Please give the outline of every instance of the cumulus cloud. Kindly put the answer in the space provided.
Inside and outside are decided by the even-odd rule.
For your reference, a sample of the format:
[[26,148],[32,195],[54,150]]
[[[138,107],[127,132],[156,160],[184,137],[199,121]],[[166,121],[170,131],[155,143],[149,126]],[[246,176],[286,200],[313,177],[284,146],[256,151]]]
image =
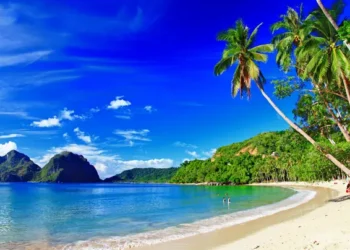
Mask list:
[[170,159],[153,159],[149,160],[138,160],[122,161],[118,161],[118,165],[120,169],[120,170],[124,170],[136,168],[168,168],[173,167],[174,163],[174,161]]
[[134,141],[152,141],[147,137],[150,131],[148,129],[145,129],[141,130],[117,130],[113,133],[121,137],[122,137],[132,146],[134,145]]
[[44,119],[40,121],[34,121],[31,125],[31,126],[36,127],[46,128],[53,127],[59,127],[61,126],[60,119],[59,119],[55,116],[52,118]]
[[61,125],[61,121],[67,120],[72,121],[76,119],[85,120],[87,117],[83,115],[76,115],[74,110],[69,110],[66,108],[64,108],[61,112],[60,110],[59,117],[55,116],[52,118],[44,119],[40,121],[36,121],[31,124],[31,126],[38,127],[60,127]]
[[82,155],[93,165],[94,165],[100,176],[102,178],[110,177],[123,171],[134,168],[168,168],[173,166],[174,164],[173,160],[169,159],[161,159],[139,160],[121,160],[118,155],[108,154],[106,151],[102,150],[95,146],[89,145],[70,144],[63,147],[55,147],[50,149],[45,155],[40,158],[33,159],[39,166],[43,166],[56,154],[60,153],[64,151],[68,151],[77,154]]
[[192,149],[199,148],[195,145],[186,143],[178,141],[174,143],[174,146],[178,147],[187,148],[194,148]]
[[123,96],[117,96],[115,100],[111,101],[109,106],[106,108],[111,109],[112,109],[116,110],[120,108],[130,106],[131,104],[131,102],[123,99]]
[[67,120],[72,121],[76,119],[80,119],[82,120],[86,118],[86,117],[82,115],[78,115],[74,114],[76,112],[73,110],[69,110],[66,108],[64,108],[60,113],[60,120]]
[[145,106],[144,108],[147,112],[151,113],[157,110],[155,109],[150,105]]
[[97,106],[96,108],[92,108],[91,107],[90,112],[95,113],[101,112],[100,111],[100,110]]
[[200,158],[200,155],[195,151],[188,151],[187,149],[186,153],[191,156],[195,158]]
[[68,133],[64,133],[63,136],[63,138],[68,139],[69,137]]
[[202,152],[203,155],[208,157],[212,157],[216,152],[217,149],[210,149],[212,150]]
[[74,133],[75,132],[77,137],[81,140],[88,144],[92,142],[92,140],[90,136],[86,135],[85,136],[85,132],[81,131],[78,127],[74,129]]
[[21,134],[10,134],[6,135],[0,135],[0,139],[8,139],[12,138],[25,137],[25,135]]
[[91,145],[70,144],[62,147],[54,147],[49,150],[45,155],[40,158],[36,158],[35,160],[38,165],[42,166],[46,164],[55,154],[58,154],[63,152],[66,151],[81,155],[82,155],[87,158],[87,159],[93,163],[99,162],[104,163],[116,163],[117,159],[119,159],[119,155],[109,155],[103,150]]
[[11,141],[8,142],[3,144],[0,144],[0,156],[4,156],[5,155],[12,150],[17,150],[17,146],[16,143],[15,143]]

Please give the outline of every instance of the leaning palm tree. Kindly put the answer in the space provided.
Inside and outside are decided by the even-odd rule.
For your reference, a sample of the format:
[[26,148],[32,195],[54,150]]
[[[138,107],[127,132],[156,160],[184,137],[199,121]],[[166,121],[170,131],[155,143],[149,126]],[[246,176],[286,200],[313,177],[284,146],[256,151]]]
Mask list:
[[260,25],[249,35],[249,29],[244,24],[242,20],[238,20],[235,27],[223,32],[218,35],[218,40],[226,42],[226,47],[223,52],[222,59],[215,65],[214,72],[216,76],[220,75],[233,65],[237,64],[232,81],[232,94],[234,97],[240,92],[241,96],[246,93],[250,98],[252,80],[254,81],[264,97],[280,116],[294,129],[303,136],[332,162],[348,175],[350,175],[350,170],[330,154],[326,152],[307,134],[287,117],[274,103],[264,91],[264,85],[266,81],[257,63],[258,62],[265,62],[269,59],[266,53],[273,51],[273,44],[266,44],[254,46],[255,39]]
[[[303,15],[303,7],[301,4],[299,12],[294,9],[289,7],[286,14],[281,15],[281,20],[275,23],[271,26],[271,30],[273,33],[283,30],[279,34],[275,35],[273,39],[273,43],[277,51],[276,61],[279,67],[281,67],[286,73],[291,68],[292,64],[292,59],[294,56],[293,52],[294,52],[296,48],[303,44],[304,41],[308,36],[311,32],[309,26],[304,24]],[[298,66],[295,67],[298,69]]]
[[[339,29],[339,27],[336,22],[333,18],[332,16],[327,9],[326,9],[321,0],[316,0],[320,8],[328,20],[334,28],[334,29],[338,31]],[[346,45],[349,50],[350,50],[350,44],[345,40],[344,39],[344,44]],[[341,3],[343,2],[341,1],[340,1]]]
[[350,105],[350,59],[348,55],[349,51],[345,47],[341,40],[340,40],[337,32],[328,21],[321,11],[316,10],[310,15],[307,21],[312,29],[314,35],[310,35],[303,45],[298,48],[296,53],[299,61],[304,61],[304,68],[301,77],[305,79],[311,78],[314,83],[319,84],[324,84],[328,85],[333,84],[343,85],[349,103]]

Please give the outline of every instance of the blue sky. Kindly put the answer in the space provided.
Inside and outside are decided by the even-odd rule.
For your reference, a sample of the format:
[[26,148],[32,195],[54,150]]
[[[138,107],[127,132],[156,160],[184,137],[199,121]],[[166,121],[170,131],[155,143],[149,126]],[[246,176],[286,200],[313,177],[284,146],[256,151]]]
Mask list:
[[[220,77],[213,77],[213,67],[220,58],[224,45],[216,40],[217,33],[231,26],[238,18],[243,18],[247,25],[252,28],[264,21],[258,37],[257,43],[269,43],[271,39],[269,28],[289,6],[297,7],[301,0],[277,1],[187,0],[148,0],[34,1],[17,1],[1,2],[0,9],[0,154],[5,154],[8,150],[16,149],[28,155],[42,166],[56,153],[67,150],[82,154],[94,164],[102,177],[109,176],[128,168],[139,167],[163,167],[178,166],[184,159],[205,158],[210,157],[213,151],[220,146],[246,139],[261,132],[286,129],[287,127],[254,87],[251,100],[232,98],[230,92],[231,71]],[[273,53],[268,63],[260,66],[269,80],[284,76],[275,65],[275,59]],[[275,102],[290,117],[295,98]],[[316,7],[316,1],[307,1],[305,9],[310,10]],[[273,89],[268,83],[265,90],[272,96]]]

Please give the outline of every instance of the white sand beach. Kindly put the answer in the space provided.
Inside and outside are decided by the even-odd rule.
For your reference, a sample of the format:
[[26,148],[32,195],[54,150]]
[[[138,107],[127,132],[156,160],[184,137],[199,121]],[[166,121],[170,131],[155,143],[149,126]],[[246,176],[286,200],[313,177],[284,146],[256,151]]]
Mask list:
[[339,191],[338,197],[343,197],[344,201],[334,202],[329,202],[321,207],[316,209],[309,213],[300,217],[271,226],[234,242],[215,248],[215,250],[227,250],[238,249],[242,250],[261,249],[277,250],[290,249],[300,249],[307,250],[311,249],[334,250],[341,250],[350,249],[350,196],[346,200],[345,186],[345,181],[334,181],[330,182],[318,183],[313,184],[307,183],[283,183],[269,184],[283,186],[287,185],[300,186],[313,186],[330,188]]

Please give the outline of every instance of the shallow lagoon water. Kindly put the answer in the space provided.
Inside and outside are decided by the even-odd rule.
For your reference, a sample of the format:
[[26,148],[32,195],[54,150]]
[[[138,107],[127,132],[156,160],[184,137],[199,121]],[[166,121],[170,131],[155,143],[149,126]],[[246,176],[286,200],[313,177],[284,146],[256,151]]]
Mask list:
[[[105,238],[117,236],[121,237],[143,233],[191,223],[215,217],[234,213],[279,202],[297,193],[294,190],[276,187],[242,186],[215,187],[144,184],[45,184],[34,183],[9,184],[0,184],[0,243],[19,242],[44,241],[55,245],[67,244],[94,238]],[[222,199],[227,193],[231,200],[231,204],[223,203]]]

